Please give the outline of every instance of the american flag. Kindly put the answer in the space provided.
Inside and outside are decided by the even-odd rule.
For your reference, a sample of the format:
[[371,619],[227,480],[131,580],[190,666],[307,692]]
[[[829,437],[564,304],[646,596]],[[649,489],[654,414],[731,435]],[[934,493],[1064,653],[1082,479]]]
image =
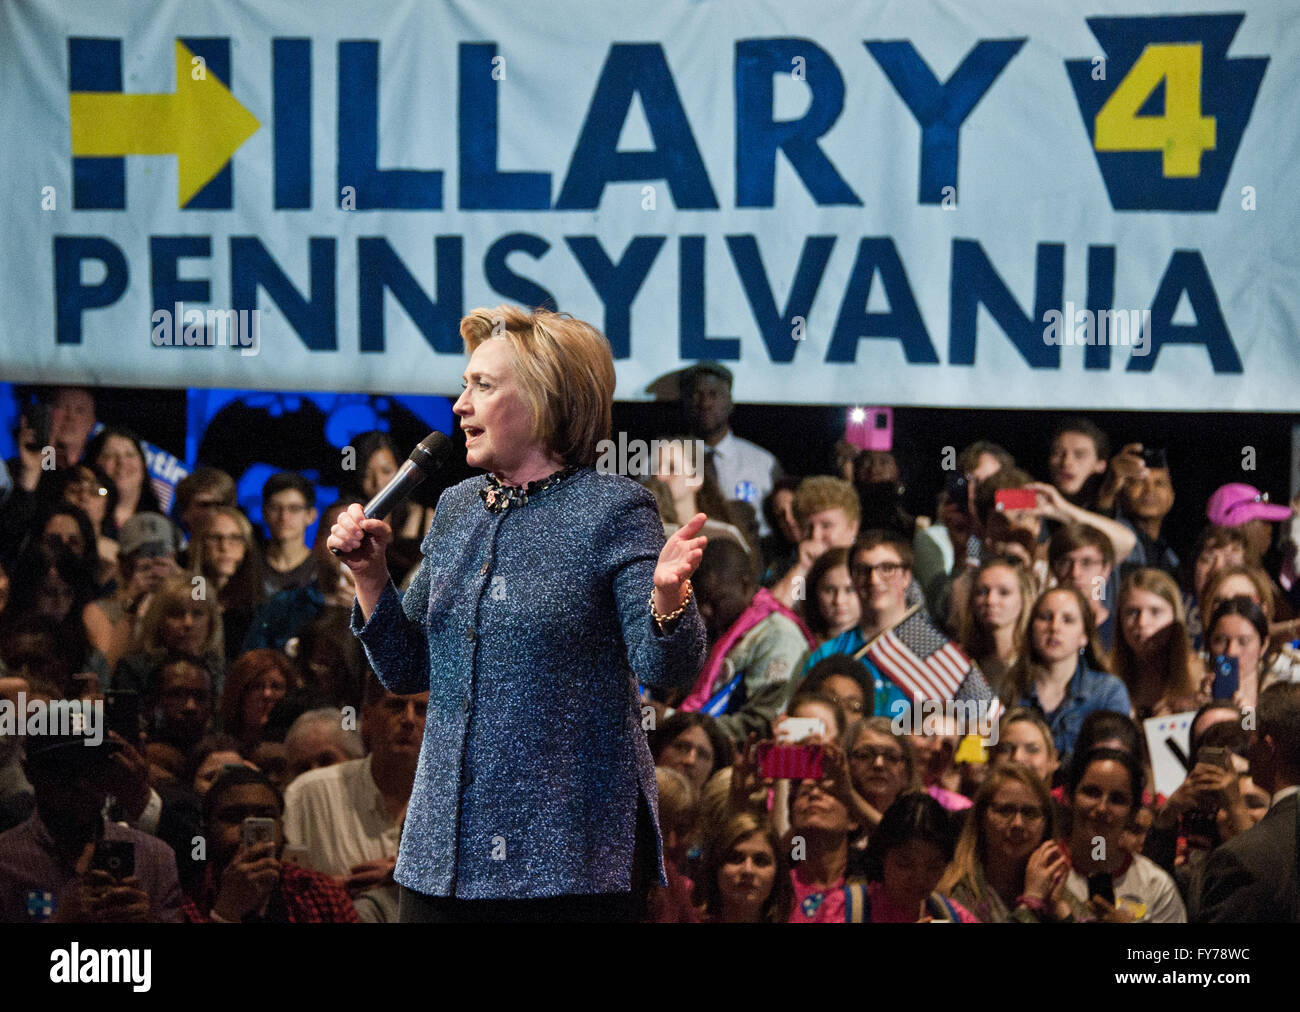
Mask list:
[[[878,636],[855,655],[855,659],[867,658],[911,698],[940,700],[956,698],[960,688],[974,668],[971,659],[935,626],[924,611],[917,606],[909,615],[886,632]],[[981,675],[977,680],[983,684]]]

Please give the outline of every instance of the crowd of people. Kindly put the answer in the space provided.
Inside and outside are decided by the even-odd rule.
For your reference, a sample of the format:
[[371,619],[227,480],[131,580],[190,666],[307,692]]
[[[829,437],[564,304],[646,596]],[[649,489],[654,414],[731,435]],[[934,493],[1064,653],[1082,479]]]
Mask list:
[[[1278,921],[1298,919],[1296,830],[1300,764],[1300,594],[1292,507],[1229,474],[1204,507],[1205,527],[1193,545],[1171,545],[1163,533],[1176,482],[1163,451],[1131,442],[1112,454],[1110,439],[1088,418],[1065,418],[1048,437],[1049,473],[1038,481],[998,444],[975,440],[952,460],[930,518],[903,509],[899,461],[888,451],[841,444],[833,473],[787,474],[772,454],[731,431],[732,375],[717,363],[700,363],[681,374],[681,434],[664,436],[640,481],[655,494],[666,536],[703,512],[708,542],[691,583],[709,645],[701,670],[675,673],[679,690],[643,688],[642,724],[656,768],[666,884],[651,888],[646,919],[662,922]],[[76,734],[0,732],[0,921],[379,922],[397,920],[396,858],[425,728],[429,691],[397,695],[380,683],[351,627],[355,577],[325,546],[337,516],[385,486],[404,456],[383,432],[357,434],[352,487],[318,512],[317,489],[300,473],[276,472],[261,490],[262,531],[238,507],[232,475],[201,465],[178,483],[166,511],[151,483],[138,435],[97,419],[93,390],[60,387],[24,405],[0,519],[0,701],[103,701],[109,730],[94,748]],[[1167,796],[1157,789],[1143,720],[1190,713],[1183,782]],[[386,568],[399,588],[414,577],[434,511],[406,502],[392,516]]]

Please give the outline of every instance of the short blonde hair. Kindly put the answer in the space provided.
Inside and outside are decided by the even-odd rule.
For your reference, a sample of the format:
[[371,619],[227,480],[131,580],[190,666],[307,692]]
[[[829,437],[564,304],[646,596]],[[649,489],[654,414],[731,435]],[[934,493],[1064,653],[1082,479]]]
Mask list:
[[490,309],[475,309],[462,319],[459,329],[469,355],[489,338],[500,337],[510,342],[514,353],[514,366],[522,397],[531,414],[534,436],[570,465],[585,466],[595,463],[600,441],[608,439],[612,428],[612,402],[616,380],[611,348],[602,334],[590,325],[565,314],[539,309],[528,311],[509,304]]
[[[142,617],[133,648],[136,652],[162,649],[162,621],[193,603],[200,603],[209,620],[208,633],[200,652],[204,655],[223,656],[223,628],[221,611],[216,594],[209,594],[205,585],[194,583],[190,573],[168,578],[152,596]],[[194,589],[203,586],[200,596],[194,597]]]
[[843,479],[822,475],[805,478],[796,490],[792,505],[795,516],[800,525],[806,524],[814,514],[836,508],[842,508],[851,524],[860,520],[860,507],[859,498],[853,485]]

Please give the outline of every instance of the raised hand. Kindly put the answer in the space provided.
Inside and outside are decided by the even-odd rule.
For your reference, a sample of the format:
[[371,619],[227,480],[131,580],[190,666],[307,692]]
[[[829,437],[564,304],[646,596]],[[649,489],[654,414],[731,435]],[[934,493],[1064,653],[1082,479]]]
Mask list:
[[704,513],[698,513],[669,538],[661,551],[653,576],[654,586],[655,611],[661,615],[671,614],[681,606],[685,598],[685,583],[696,570],[708,539],[702,536],[696,537],[708,518]]
[[239,921],[250,912],[260,909],[269,897],[280,877],[280,863],[275,856],[275,843],[263,842],[246,849],[242,847],[222,873],[219,893],[211,911],[226,921]]

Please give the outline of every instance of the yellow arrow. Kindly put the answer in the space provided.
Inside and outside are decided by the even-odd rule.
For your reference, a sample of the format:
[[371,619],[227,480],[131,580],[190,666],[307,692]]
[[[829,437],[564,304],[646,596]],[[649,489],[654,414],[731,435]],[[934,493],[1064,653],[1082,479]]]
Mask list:
[[238,148],[259,128],[260,123],[205,66],[195,66],[192,52],[179,40],[175,45],[176,92],[168,94],[144,94],[75,92],[70,95],[71,146],[73,156],[176,155],[178,166],[178,205],[183,206],[223,169]]

